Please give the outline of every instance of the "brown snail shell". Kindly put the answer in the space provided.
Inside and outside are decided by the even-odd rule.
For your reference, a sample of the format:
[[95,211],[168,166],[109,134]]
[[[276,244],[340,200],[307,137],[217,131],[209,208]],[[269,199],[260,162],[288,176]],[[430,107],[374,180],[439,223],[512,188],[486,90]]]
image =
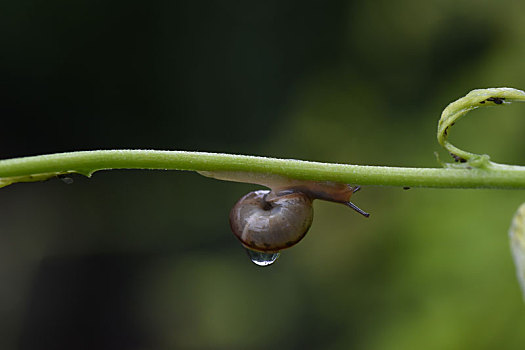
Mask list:
[[277,196],[267,190],[260,190],[249,193],[240,199],[230,212],[230,225],[233,232],[246,248],[264,252],[276,252],[294,245],[303,238],[312,224],[313,216],[312,198],[305,193],[290,191]]

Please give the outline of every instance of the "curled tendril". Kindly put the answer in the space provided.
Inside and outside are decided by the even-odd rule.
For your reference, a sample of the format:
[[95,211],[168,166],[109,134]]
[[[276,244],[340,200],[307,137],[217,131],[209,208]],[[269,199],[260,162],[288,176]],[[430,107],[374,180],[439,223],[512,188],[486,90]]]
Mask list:
[[505,105],[513,102],[525,102],[525,92],[523,91],[511,88],[490,88],[486,89],[479,89],[473,90],[465,96],[450,104],[444,109],[438,124],[437,140],[447,150],[458,164],[444,164],[448,167],[467,167],[485,169],[501,166],[491,161],[489,155],[480,155],[464,151],[454,146],[447,140],[451,127],[462,117],[468,112],[480,107]]
[[[472,91],[462,98],[448,105],[443,112],[439,121],[438,126],[437,138],[439,143],[447,150],[457,163],[453,164],[447,163],[442,165],[449,168],[464,168],[473,170],[475,168],[485,174],[493,173],[499,170],[504,171],[521,170],[525,167],[493,163],[488,155],[480,155],[464,151],[454,146],[447,140],[451,127],[462,117],[468,112],[479,107],[504,105],[513,102],[525,102],[525,92],[523,91],[511,88],[490,88],[488,89],[477,89]],[[510,245],[518,279],[525,302],[525,203],[519,207],[514,216],[509,231]]]

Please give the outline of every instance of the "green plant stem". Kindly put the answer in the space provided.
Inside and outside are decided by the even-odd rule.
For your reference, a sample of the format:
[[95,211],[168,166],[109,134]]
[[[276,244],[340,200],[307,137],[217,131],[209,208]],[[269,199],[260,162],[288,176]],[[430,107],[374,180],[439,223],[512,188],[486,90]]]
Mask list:
[[525,167],[510,166],[503,169],[490,169],[420,168],[369,166],[327,163],[226,154],[198,152],[142,150],[102,150],[64,153],[10,159],[0,161],[0,185],[4,186],[12,183],[44,180],[62,174],[79,173],[90,177],[95,171],[111,169],[153,169],[203,171],[234,171],[276,174],[291,178],[305,180],[331,181],[351,184],[422,187],[463,188],[516,188],[525,189]]
[[[525,101],[525,92],[510,88],[475,89],[465,96],[448,105],[443,112],[438,125],[437,141],[460,163],[456,164],[443,164],[445,168],[418,168],[352,165],[327,163],[215,153],[175,151],[135,150],[106,150],[62,153],[4,160],[0,161],[0,187],[19,182],[40,181],[63,174],[79,173],[90,177],[95,171],[110,169],[148,169],[181,170],[212,172],[206,176],[228,179],[232,181],[243,181],[271,175],[279,175],[290,179],[338,182],[357,185],[370,185],[457,188],[508,188],[525,189],[525,167],[492,163],[487,155],[479,155],[461,150],[451,144],[448,140],[449,129],[469,111],[481,107],[502,105],[517,101],[521,102]],[[238,176],[240,172],[249,172],[251,176]],[[224,172],[230,173],[226,178]]]

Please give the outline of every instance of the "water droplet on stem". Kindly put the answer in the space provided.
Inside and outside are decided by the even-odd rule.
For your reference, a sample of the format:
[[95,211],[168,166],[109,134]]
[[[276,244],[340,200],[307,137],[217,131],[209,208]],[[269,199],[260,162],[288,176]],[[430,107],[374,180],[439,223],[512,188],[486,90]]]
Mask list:
[[63,174],[60,174],[56,176],[63,182],[68,185],[73,183],[74,182],[73,178],[70,177]]

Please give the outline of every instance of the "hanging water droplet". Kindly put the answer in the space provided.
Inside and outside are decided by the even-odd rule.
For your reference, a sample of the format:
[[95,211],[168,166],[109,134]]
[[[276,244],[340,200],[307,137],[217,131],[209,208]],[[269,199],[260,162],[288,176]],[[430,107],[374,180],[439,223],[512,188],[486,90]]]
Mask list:
[[259,266],[268,266],[274,263],[280,255],[280,252],[266,253],[258,251],[253,250],[246,248],[247,253],[249,257],[253,263]]
[[63,182],[68,185],[73,183],[74,182],[73,178],[70,177],[63,174],[60,174],[56,176]]

